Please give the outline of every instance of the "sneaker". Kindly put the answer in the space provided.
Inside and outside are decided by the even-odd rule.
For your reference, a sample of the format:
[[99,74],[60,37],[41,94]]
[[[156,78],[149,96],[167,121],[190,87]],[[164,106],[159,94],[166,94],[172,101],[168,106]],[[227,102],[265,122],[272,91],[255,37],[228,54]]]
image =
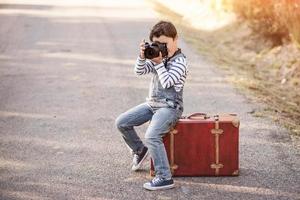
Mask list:
[[158,177],[156,177],[151,181],[149,182],[144,184],[143,186],[145,189],[154,191],[155,190],[159,190],[170,189],[175,187],[173,179],[169,179],[169,180]]
[[133,159],[133,163],[132,170],[134,171],[138,171],[136,170],[140,169],[141,166],[144,161],[148,155],[148,148],[146,147],[144,147],[140,153],[136,154],[134,154]]

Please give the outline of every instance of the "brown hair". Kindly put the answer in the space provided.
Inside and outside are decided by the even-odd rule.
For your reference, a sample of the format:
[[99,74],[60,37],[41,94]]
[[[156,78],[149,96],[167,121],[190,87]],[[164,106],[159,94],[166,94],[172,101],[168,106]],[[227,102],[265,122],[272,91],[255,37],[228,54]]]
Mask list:
[[171,22],[163,21],[159,21],[158,23],[153,26],[149,36],[150,41],[152,41],[153,37],[160,37],[162,35],[173,38],[174,40],[177,35],[177,31],[175,27]]

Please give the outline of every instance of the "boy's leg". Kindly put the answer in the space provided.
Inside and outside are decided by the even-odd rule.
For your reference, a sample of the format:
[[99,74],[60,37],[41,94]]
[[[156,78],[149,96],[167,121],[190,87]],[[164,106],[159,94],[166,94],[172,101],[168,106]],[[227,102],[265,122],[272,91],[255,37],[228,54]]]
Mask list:
[[162,138],[178,120],[182,113],[182,111],[176,109],[170,108],[159,108],[153,116],[150,124],[148,128],[145,136],[146,144],[149,149],[149,152],[153,161],[156,174],[156,181],[159,185],[159,178],[166,182],[160,182],[163,184],[167,182],[166,187],[162,186],[163,187],[153,187],[153,182],[155,179],[151,182],[144,185],[145,189],[164,189],[170,186],[174,186],[173,181],[171,185],[167,180],[170,180],[172,177],[166,152],[162,139]]
[[152,118],[153,113],[151,109],[148,104],[144,103],[143,103],[121,114],[116,120],[116,124],[117,128],[121,131],[122,136],[127,144],[132,150],[135,153],[137,153],[143,149],[144,145],[134,129],[134,126],[138,126],[148,121]]

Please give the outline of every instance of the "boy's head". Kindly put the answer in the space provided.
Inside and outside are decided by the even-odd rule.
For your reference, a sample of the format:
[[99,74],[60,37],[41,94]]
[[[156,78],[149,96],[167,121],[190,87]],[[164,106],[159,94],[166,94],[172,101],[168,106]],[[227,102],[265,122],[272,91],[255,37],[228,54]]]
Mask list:
[[153,26],[149,37],[150,41],[154,41],[153,40],[154,37],[158,38],[163,35],[164,36],[172,38],[174,40],[177,36],[177,31],[174,25],[170,22],[165,21],[161,21],[159,22]]
[[177,31],[174,25],[170,22],[164,21],[160,21],[152,27],[149,37],[149,38],[151,42],[155,42],[166,43],[167,45],[168,51],[168,55],[169,57],[173,55],[176,51],[178,49],[177,46],[177,42],[178,38]]

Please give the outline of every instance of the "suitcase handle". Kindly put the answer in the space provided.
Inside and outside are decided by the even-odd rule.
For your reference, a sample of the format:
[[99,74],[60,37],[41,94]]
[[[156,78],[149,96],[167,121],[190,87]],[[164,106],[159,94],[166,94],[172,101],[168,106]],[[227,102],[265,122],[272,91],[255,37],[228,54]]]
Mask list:
[[[198,113],[194,113],[186,117],[187,116],[180,117],[183,119],[195,119],[195,120],[200,118],[203,119],[208,119],[211,117],[209,116],[205,113],[200,113],[200,112]],[[229,113],[231,114],[227,114],[223,115],[225,114],[218,115],[214,115],[213,118],[217,121],[219,120],[220,116],[234,116],[234,117],[238,115],[234,113]]]
[[203,119],[207,119],[211,117],[207,116],[207,114],[205,113],[194,113],[185,118],[190,119],[199,119],[199,117],[202,117]]

